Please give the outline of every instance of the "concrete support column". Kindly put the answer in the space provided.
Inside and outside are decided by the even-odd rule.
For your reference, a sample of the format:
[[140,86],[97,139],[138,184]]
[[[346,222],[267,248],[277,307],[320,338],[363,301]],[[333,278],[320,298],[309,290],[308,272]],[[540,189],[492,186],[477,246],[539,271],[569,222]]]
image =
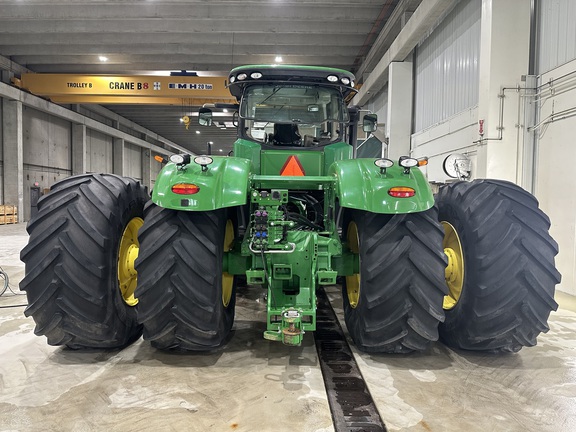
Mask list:
[[481,144],[478,149],[476,172],[472,174],[478,178],[498,178],[516,182],[523,175],[518,171],[522,168],[517,162],[518,156],[523,150],[523,143],[518,132],[519,102],[519,93],[513,89],[518,86],[524,87],[521,76],[527,74],[529,69],[530,13],[530,2],[523,0],[482,0],[480,57],[479,64],[479,97],[478,116],[483,128],[483,134],[478,136]]
[[123,176],[124,174],[125,145],[124,139],[120,138],[113,138],[113,173],[119,175]]
[[151,162],[152,158],[150,149],[142,148],[141,152],[142,170],[141,168],[142,176],[142,184],[147,187],[150,192],[151,188]]
[[82,124],[72,124],[72,143],[71,147],[72,151],[72,175],[77,175],[86,173],[88,169],[87,164],[86,126]]
[[386,128],[389,140],[388,151],[388,157],[396,162],[401,155],[409,155],[410,151],[410,147],[412,120],[412,98],[413,83],[412,74],[413,66],[411,61],[406,61],[402,62],[392,62],[389,67],[388,102],[388,112]]
[[22,102],[6,99],[2,99],[3,108],[2,113],[2,119],[3,127],[2,131],[3,137],[4,176],[3,180],[4,194],[4,204],[15,205],[18,207],[18,221],[22,223],[24,215],[24,183],[23,176],[24,172],[23,165],[23,109]]

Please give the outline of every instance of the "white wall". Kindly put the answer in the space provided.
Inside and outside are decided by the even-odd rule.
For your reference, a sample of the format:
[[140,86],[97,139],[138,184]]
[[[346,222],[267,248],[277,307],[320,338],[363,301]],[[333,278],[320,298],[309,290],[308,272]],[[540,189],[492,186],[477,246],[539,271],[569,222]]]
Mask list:
[[458,153],[465,154],[472,161],[472,173],[476,172],[476,161],[478,145],[473,143],[478,138],[478,128],[477,121],[478,117],[477,108],[474,107],[455,115],[439,124],[412,135],[412,156],[417,158],[425,156],[429,158],[429,163],[425,170],[429,181],[442,183],[447,181],[450,178],[444,173],[443,164],[447,156],[453,153]]
[[522,77],[528,73],[529,63],[530,19],[530,5],[522,0],[463,0],[417,48],[416,63],[414,132],[412,136],[412,154],[417,157],[428,156],[430,160],[428,168],[429,180],[440,182],[449,180],[443,171],[443,161],[450,153],[464,153],[472,162],[471,178],[499,178],[522,184],[526,176],[527,166],[531,167],[524,143],[525,126],[523,121],[525,100],[523,96],[525,84]]
[[472,168],[475,173],[478,145],[472,142],[478,140],[478,118],[479,74],[481,0],[462,0],[416,49],[415,59],[414,96],[415,104],[414,108],[413,133],[411,141],[412,156],[417,157],[428,156],[429,163],[425,170],[430,182],[444,182],[450,178],[443,172],[443,162],[448,155],[456,152],[466,154],[472,162]]
[[478,94],[480,43],[481,0],[461,0],[433,32],[416,47],[414,89],[415,87],[414,131],[419,132],[478,104]]
[[538,81],[538,107],[536,132],[536,153],[535,188],[542,207],[551,218],[551,233],[558,242],[560,251],[556,261],[563,278],[559,290],[576,296],[576,192],[576,181],[572,162],[576,156],[576,146],[574,140],[576,133],[576,32],[576,2],[572,0],[540,0],[539,5],[538,33],[536,67],[540,75]]
[[[551,234],[559,242],[560,252],[556,259],[557,266],[562,275],[562,281],[559,290],[576,296],[576,179],[575,175],[576,143],[576,59],[542,75],[539,80],[539,121],[536,129],[537,137],[536,194],[544,211],[548,214],[551,220]],[[566,79],[557,79],[568,74]]]
[[[541,74],[538,80],[538,95],[534,97],[534,80],[523,78],[528,72],[529,21],[526,8],[516,14],[517,21],[510,22],[515,13],[511,3],[482,2],[492,7],[498,7],[500,11],[488,13],[483,9],[481,25],[479,86],[471,81],[469,85],[479,91],[478,105],[446,118],[446,105],[441,102],[447,97],[441,87],[426,91],[417,86],[428,82],[432,87],[436,75],[423,66],[429,65],[446,66],[445,50],[439,49],[431,53],[430,59],[417,54],[416,111],[415,132],[412,136],[412,152],[415,157],[430,156],[430,162],[427,168],[429,180],[441,182],[447,180],[442,168],[443,159],[452,152],[466,153],[472,161],[472,178],[493,177],[511,180],[534,192],[543,211],[551,218],[551,236],[558,242],[560,250],[555,262],[563,278],[558,290],[576,297],[576,179],[572,162],[576,157],[576,45],[576,2],[572,0],[541,0],[537,43],[539,55],[532,58]],[[429,115],[422,113],[418,121],[419,109],[426,106],[435,112]],[[479,119],[487,119],[483,136],[479,134]],[[462,52],[460,57],[452,58],[452,62],[464,62],[467,56]],[[444,45],[437,40],[433,43],[441,48],[449,42],[448,37]],[[430,37],[437,37],[443,31],[436,29]]]
[[540,73],[547,72],[576,58],[576,27],[575,23],[576,13],[576,2],[573,0],[539,0],[539,6],[538,11],[539,17],[538,21],[539,25],[538,39],[537,72]]

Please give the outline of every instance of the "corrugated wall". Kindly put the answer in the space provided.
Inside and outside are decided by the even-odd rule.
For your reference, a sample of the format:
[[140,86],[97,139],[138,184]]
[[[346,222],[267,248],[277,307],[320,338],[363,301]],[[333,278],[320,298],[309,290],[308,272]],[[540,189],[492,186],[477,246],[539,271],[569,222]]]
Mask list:
[[540,0],[538,11],[538,51],[536,68],[538,74],[545,73],[576,58],[576,25],[574,24],[576,19],[576,1],[572,0]]
[[378,115],[378,121],[379,125],[383,125],[386,121],[388,109],[388,95],[387,84],[385,88],[372,98],[371,98],[369,102],[365,107],[374,113]]
[[477,105],[478,101],[481,2],[482,0],[461,0],[438,27],[416,48],[415,65],[415,83],[414,132],[419,132],[456,114]]
[[560,155],[561,161],[573,161],[576,156],[576,147],[574,143],[574,133],[576,124],[576,0],[539,0],[537,22],[538,27],[536,69],[538,76],[538,119],[534,128],[537,144],[535,177],[536,181],[535,190],[541,206],[551,220],[551,234],[558,241],[560,250],[555,263],[562,274],[562,282],[558,289],[576,297],[576,201],[573,165],[569,162],[558,162]]

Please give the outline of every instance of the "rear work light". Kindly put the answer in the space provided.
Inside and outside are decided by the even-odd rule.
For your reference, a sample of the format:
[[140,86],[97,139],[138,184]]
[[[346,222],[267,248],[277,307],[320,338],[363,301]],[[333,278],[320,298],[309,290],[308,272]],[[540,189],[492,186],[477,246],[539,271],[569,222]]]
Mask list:
[[393,187],[389,189],[388,194],[393,197],[398,198],[406,198],[413,197],[415,194],[415,190],[409,187]]
[[178,184],[173,185],[171,189],[173,193],[183,195],[190,195],[198,193],[200,189],[197,185],[193,184],[182,183],[178,183]]

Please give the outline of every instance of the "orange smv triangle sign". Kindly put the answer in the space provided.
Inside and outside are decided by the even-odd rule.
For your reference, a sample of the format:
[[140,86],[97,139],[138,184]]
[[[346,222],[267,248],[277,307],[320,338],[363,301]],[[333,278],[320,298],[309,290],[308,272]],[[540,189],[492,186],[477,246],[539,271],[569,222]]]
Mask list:
[[297,156],[291,155],[287,160],[280,172],[280,176],[305,176],[305,172]]

